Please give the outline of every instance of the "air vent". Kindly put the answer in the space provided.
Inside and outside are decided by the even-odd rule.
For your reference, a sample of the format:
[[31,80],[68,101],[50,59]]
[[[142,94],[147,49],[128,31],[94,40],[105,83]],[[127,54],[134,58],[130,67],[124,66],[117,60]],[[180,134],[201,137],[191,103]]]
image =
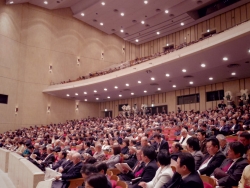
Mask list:
[[132,20],[133,23],[136,23],[138,21],[136,20]]
[[117,30],[113,29],[111,30],[114,32]]
[[172,17],[174,17],[174,14],[170,14],[169,16]]
[[129,35],[129,33],[125,33],[125,35]]
[[160,12],[162,10],[160,9],[156,9],[156,12]]
[[144,26],[148,27],[151,25],[147,24]]
[[96,18],[95,20],[94,18],[93,22],[97,22]]
[[115,12],[118,12],[118,10],[116,9],[112,10]]
[[249,64],[249,61],[244,62],[247,64]]
[[156,83],[152,83],[149,85],[154,86],[158,86],[160,84]]
[[147,72],[148,74],[153,72],[150,70],[146,70],[146,74]]
[[231,64],[227,65],[228,68],[232,68],[239,67],[241,65],[237,64]]
[[230,78],[226,78],[226,80],[234,80],[239,78],[237,77],[228,77]]
[[132,91],[129,89],[125,89],[122,91]]
[[193,76],[189,75],[187,75],[182,78],[193,78]]

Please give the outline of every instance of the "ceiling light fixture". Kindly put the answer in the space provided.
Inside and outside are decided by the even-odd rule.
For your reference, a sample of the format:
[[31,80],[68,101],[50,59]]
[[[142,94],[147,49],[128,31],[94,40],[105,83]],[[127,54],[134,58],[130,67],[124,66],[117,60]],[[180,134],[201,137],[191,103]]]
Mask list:
[[105,4],[105,2],[100,3],[104,6]]
[[134,95],[134,93],[131,93],[131,95]]
[[166,74],[166,77],[169,77],[170,75],[171,74]]
[[159,32],[155,33],[158,35],[161,33]]
[[234,72],[230,74],[233,75],[233,76],[237,74]]
[[87,99],[83,100],[86,101],[87,101]]
[[250,54],[250,49],[248,51]]
[[209,80],[213,80],[213,77],[210,77]]
[[86,14],[82,13],[81,12],[81,16],[84,16]]
[[104,91],[107,91],[107,88],[104,88]]
[[210,32],[209,28],[207,31],[208,32]]
[[182,72],[186,72],[186,69],[182,69]]
[[68,94],[65,96],[69,97],[71,95]]
[[152,76],[151,80],[155,80],[154,76],[153,78]]
[[229,59],[226,57],[224,57],[223,60],[226,61]]
[[174,88],[176,88],[176,85],[173,85]]
[[142,81],[138,81],[139,85],[141,82]]
[[99,98],[96,98],[96,100],[99,100]]
[[139,40],[137,39],[134,41],[139,42]]
[[201,64],[201,67],[206,67],[206,65],[205,64]]
[[141,21],[141,24],[145,24],[145,21]]
[[144,93],[147,93],[146,89],[145,91],[144,89]]
[[167,10],[165,10],[165,13],[168,14],[170,12]]
[[193,83],[193,81],[191,81],[188,83],[192,85]]
[[45,2],[43,3],[47,5],[49,3],[47,1],[43,1]]
[[94,90],[95,94],[97,91],[98,90]]
[[88,92],[84,92],[85,96],[87,93]]
[[109,99],[110,99],[110,96],[106,97]]
[[113,87],[116,89],[118,89],[118,86]]
[[122,13],[121,12],[121,16],[124,16],[126,14]]
[[75,93],[76,96],[78,96],[78,93]]
[[184,23],[183,22],[179,25],[184,26]]
[[10,4],[13,4],[15,2],[11,1],[10,0]]
[[100,25],[103,26],[104,25],[101,21]]
[[126,84],[126,86],[129,86],[129,84]]
[[144,4],[148,4],[148,1],[146,0],[144,2]]
[[159,91],[162,89],[160,88],[156,89]]
[[119,95],[119,97],[122,97],[122,95]]
[[125,31],[122,29],[119,31],[123,33]]

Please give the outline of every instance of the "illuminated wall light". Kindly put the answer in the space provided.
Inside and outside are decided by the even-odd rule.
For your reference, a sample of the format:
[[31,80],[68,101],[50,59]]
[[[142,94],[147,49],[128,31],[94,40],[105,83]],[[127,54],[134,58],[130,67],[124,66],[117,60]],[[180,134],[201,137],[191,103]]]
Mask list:
[[125,31],[122,29],[119,31],[123,33]]
[[134,95],[134,93],[131,93],[131,95]]
[[110,99],[110,96],[106,97],[109,99]]
[[154,76],[153,78],[152,76],[151,80],[155,80]]
[[210,32],[209,28],[207,31],[208,32]]
[[116,89],[118,89],[118,86],[113,87]]
[[160,32],[155,33],[158,35],[160,35]]
[[83,100],[86,101],[87,101],[87,99]]
[[104,111],[107,111],[107,109],[104,109]]
[[71,95],[68,94],[65,96],[69,97]]
[[10,4],[13,4],[15,2],[11,1],[10,0]]
[[99,100],[99,98],[96,98],[96,100]]
[[87,93],[88,92],[84,92],[85,96]]
[[234,76],[237,74],[234,72],[232,73],[230,74]]
[[145,91],[144,89],[144,93],[147,93],[146,89]]
[[94,90],[95,94],[97,91],[98,90]]
[[76,96],[78,96],[78,93],[75,93]]

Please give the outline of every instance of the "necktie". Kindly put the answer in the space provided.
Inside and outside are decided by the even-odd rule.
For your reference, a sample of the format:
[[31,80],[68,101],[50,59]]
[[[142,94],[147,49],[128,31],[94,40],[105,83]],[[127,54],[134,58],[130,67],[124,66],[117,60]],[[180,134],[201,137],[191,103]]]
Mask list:
[[232,165],[233,161],[234,160],[230,160],[230,161],[227,165],[222,168],[223,171],[226,172],[227,172],[230,166]]
[[139,160],[138,162],[134,169],[133,170],[133,174],[135,172],[140,165],[140,164]]
[[210,160],[212,156],[210,155],[201,165],[205,164]]
[[183,143],[186,138],[183,137],[182,142],[181,140],[181,145]]

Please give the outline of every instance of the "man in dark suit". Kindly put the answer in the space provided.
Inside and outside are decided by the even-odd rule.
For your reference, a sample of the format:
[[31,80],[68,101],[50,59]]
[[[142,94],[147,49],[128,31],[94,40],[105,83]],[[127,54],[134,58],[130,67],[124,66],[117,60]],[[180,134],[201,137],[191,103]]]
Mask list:
[[195,170],[195,163],[194,158],[190,153],[186,153],[186,152],[180,154],[177,160],[176,168],[176,172],[173,176],[171,180],[165,184],[164,184],[162,188],[203,188],[203,183],[199,175]]
[[211,137],[213,138],[208,139],[207,142],[207,150],[208,154],[206,154],[203,158],[201,165],[199,168],[198,172],[202,175],[205,175],[210,176],[216,168],[220,166],[224,159],[226,158],[224,154],[220,151],[220,147],[219,142],[217,138]]
[[129,157],[122,162],[129,164],[128,165],[131,167],[129,168],[133,168],[135,165],[137,161],[136,152],[137,152],[136,147],[132,146],[129,146]]
[[41,165],[46,167],[53,164],[55,161],[55,157],[53,153],[53,149],[50,145],[48,148],[47,146],[47,154],[48,154],[44,160],[43,161],[39,161]]
[[59,159],[58,162],[55,163],[52,167],[53,170],[56,170],[57,169],[66,161],[67,153],[66,151],[62,151],[58,152],[59,156],[58,154]]
[[238,142],[233,142],[229,143],[228,158],[224,160],[220,167],[215,169],[213,174],[216,179],[216,183],[218,186],[229,187],[234,186],[238,186],[238,182],[240,181],[242,173],[244,169],[248,164],[248,161],[242,157],[244,153],[244,145],[241,143],[237,141]]
[[200,143],[201,151],[204,155],[207,154],[207,150],[206,145],[207,141],[206,136],[206,132],[203,130],[198,130],[197,133],[197,138],[198,138]]
[[168,142],[163,139],[162,138],[160,134],[156,133],[154,136],[154,140],[156,143],[155,147],[156,147],[155,149],[157,153],[161,150],[163,149],[167,149],[165,150],[169,151],[169,147]]
[[155,160],[156,156],[155,149],[153,146],[146,146],[142,148],[142,160],[145,164],[144,170],[140,176],[141,177],[138,182],[134,183],[132,187],[135,188],[141,188],[138,184],[141,182],[147,182],[151,181],[154,177],[158,168],[157,164]]

